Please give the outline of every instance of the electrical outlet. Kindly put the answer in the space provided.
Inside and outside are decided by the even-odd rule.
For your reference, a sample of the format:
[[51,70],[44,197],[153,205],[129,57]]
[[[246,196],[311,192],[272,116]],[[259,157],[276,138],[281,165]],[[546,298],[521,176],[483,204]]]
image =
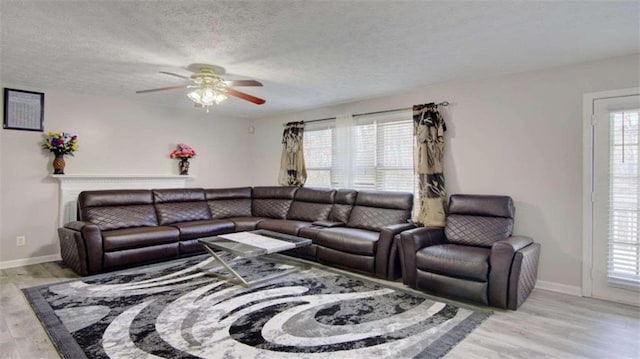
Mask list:
[[16,246],[22,246],[26,245],[26,237],[24,236],[17,236],[16,239]]

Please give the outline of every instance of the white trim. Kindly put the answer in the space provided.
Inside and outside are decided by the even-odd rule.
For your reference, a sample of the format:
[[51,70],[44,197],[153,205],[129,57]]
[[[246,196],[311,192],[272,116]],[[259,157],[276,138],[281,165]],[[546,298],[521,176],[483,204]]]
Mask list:
[[61,260],[60,254],[51,255],[36,257],[32,257],[19,259],[0,262],[0,269],[5,269],[18,267],[31,265]]
[[538,280],[536,283],[535,288],[538,289],[551,291],[565,294],[575,296],[582,296],[583,289],[577,286],[573,286],[559,283]]
[[592,245],[593,241],[592,214],[593,204],[592,200],[593,188],[593,130],[594,126],[593,121],[593,102],[595,98],[600,97],[597,93],[584,94],[583,101],[583,185],[583,198],[582,202],[583,206],[582,221],[583,240],[582,255],[582,282],[581,295],[591,297],[592,293],[592,281],[591,277],[592,259]]
[[583,97],[583,202],[583,246],[582,250],[583,254],[582,267],[582,288],[581,292],[582,296],[592,297],[592,273],[593,255],[592,251],[593,247],[593,203],[592,199],[593,191],[593,152],[594,100],[599,99],[626,96],[632,93],[640,93],[640,87],[589,93],[585,93]]

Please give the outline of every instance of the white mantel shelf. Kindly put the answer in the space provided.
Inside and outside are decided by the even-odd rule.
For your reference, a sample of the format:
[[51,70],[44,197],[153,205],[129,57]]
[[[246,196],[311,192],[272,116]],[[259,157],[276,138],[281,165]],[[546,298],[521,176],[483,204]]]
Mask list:
[[57,179],[60,181],[64,181],[68,179],[81,179],[79,180],[88,179],[185,179],[187,180],[196,178],[194,176],[176,175],[148,175],[126,174],[119,175],[117,174],[106,174],[102,175],[98,174],[68,174],[60,175],[50,174],[49,177]]
[[49,177],[59,181],[59,225],[62,226],[68,222],[76,220],[77,208],[77,197],[82,191],[95,190],[134,189],[182,188],[186,187],[187,182],[196,179],[192,176],[176,175],[148,175],[126,174],[66,174],[64,175],[49,175]]

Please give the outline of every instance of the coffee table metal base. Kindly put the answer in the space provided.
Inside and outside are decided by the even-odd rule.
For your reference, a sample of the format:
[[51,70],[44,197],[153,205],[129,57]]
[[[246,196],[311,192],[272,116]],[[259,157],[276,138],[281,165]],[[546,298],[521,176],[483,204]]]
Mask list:
[[[232,274],[234,278],[241,282],[239,283],[247,288],[251,285],[227,263],[214,251],[210,248],[204,244],[204,247],[226,270]],[[206,273],[212,274],[220,277],[227,280],[232,281],[232,278],[227,277],[209,272]]]
[[279,273],[273,275],[249,282],[233,269],[230,264],[226,262],[212,249],[205,245],[206,250],[211,254],[213,258],[221,264],[232,276],[226,276],[212,271],[208,271],[206,267],[202,269],[206,275],[214,276],[230,282],[235,283],[248,288],[254,285],[270,281],[270,280],[287,275],[298,270],[307,270],[311,268],[311,266],[302,262],[287,259],[278,254],[270,254],[252,258],[252,260],[256,260],[266,262],[278,263],[297,267],[298,269],[285,270]]

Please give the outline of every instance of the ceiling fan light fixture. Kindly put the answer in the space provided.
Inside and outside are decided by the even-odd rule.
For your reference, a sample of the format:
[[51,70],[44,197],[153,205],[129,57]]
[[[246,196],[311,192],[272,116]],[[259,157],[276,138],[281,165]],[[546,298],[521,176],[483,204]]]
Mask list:
[[150,93],[160,91],[183,89],[195,89],[187,94],[187,97],[194,102],[196,108],[204,108],[208,113],[211,106],[219,104],[224,101],[230,96],[259,105],[265,104],[265,100],[243,92],[233,89],[233,87],[260,87],[264,85],[257,80],[237,80],[225,81],[220,75],[225,74],[225,69],[219,66],[204,64],[191,64],[186,69],[194,73],[189,77],[174,73],[161,71],[161,73],[190,81],[190,82],[179,85],[135,91],[138,93]]
[[191,92],[187,95],[190,100],[204,108],[208,111],[209,107],[213,106],[215,104],[219,104],[228,98],[228,97],[221,93],[210,87],[205,86],[197,89]]

